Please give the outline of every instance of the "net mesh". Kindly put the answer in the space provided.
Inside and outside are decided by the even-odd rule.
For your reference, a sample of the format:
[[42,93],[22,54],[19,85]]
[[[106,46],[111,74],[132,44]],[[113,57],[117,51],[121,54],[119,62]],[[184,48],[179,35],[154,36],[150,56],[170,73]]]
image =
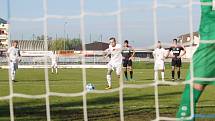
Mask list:
[[[193,80],[213,81],[215,78],[198,78],[194,77],[193,70],[193,63],[191,59],[190,64],[190,68],[191,78],[189,81],[181,82],[167,82],[169,81],[161,82],[156,79],[153,83],[147,84],[124,84],[122,76],[121,75],[120,82],[120,87],[109,90],[96,90],[89,92],[87,92],[85,87],[87,83],[86,76],[86,70],[85,66],[82,67],[83,91],[78,93],[65,93],[51,92],[49,87],[48,66],[48,53],[44,56],[46,57],[45,62],[45,86],[46,90],[45,94],[39,95],[30,95],[18,93],[14,93],[13,85],[10,77],[9,80],[9,87],[10,93],[8,96],[0,97],[0,100],[9,100],[10,110],[10,117],[11,121],[14,121],[14,113],[13,98],[18,97],[22,98],[39,99],[44,99],[45,97],[46,103],[46,113],[47,121],[51,121],[50,106],[50,101],[49,96],[68,97],[74,97],[83,96],[83,108],[84,120],[86,121],[88,120],[87,105],[87,99],[86,97],[87,93],[105,93],[119,92],[120,116],[120,121],[124,121],[123,95],[123,89],[128,88],[146,88],[150,87],[154,88],[155,104],[156,115],[155,119],[156,121],[163,120],[177,120],[176,118],[170,117],[161,117],[159,109],[159,100],[158,85],[180,85],[189,84],[193,87]],[[85,16],[117,16],[117,29],[118,39],[122,44],[122,18],[121,16],[123,12],[122,5],[122,0],[117,0],[118,10],[113,12],[100,13],[96,12],[85,12],[85,0],[80,0],[80,5],[81,11],[80,15],[71,16],[53,15],[48,14],[47,9],[48,4],[47,0],[43,0],[43,8],[44,16],[41,18],[14,18],[10,16],[10,9],[11,11],[10,5],[12,1],[8,0],[8,22],[10,25],[10,21],[31,21],[33,22],[42,21],[43,23],[45,51],[48,51],[48,28],[47,30],[48,19],[65,19],[69,20],[80,19],[80,25],[81,31],[80,36],[82,41],[82,45],[83,51],[86,51],[85,42],[86,38],[85,37]],[[158,4],[158,0],[153,0],[153,15],[154,37],[154,43],[156,43],[158,39],[157,18],[157,9],[160,7],[174,8],[179,7],[175,5],[162,4]],[[208,2],[203,2],[205,3],[198,2],[191,0],[189,0],[188,4],[184,6],[180,6],[181,8],[187,7],[189,11],[188,10],[189,16],[189,28],[191,39],[191,44],[193,41],[193,18],[192,11],[193,5],[211,5],[214,3]],[[192,101],[190,102],[191,108],[191,117],[195,116],[194,115],[194,111],[193,107],[194,103]],[[215,40],[211,41],[200,41],[200,43],[215,43]],[[82,65],[86,65],[85,64],[85,57],[83,54],[82,59]],[[193,88],[190,88],[191,92],[190,98],[193,100]],[[10,43],[10,37],[9,40]]]

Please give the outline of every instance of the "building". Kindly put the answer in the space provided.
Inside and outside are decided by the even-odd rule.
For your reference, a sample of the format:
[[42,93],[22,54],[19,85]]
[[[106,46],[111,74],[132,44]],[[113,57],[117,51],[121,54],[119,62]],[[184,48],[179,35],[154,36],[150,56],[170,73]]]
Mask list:
[[[191,40],[190,33],[182,35],[179,36],[178,39],[183,46],[184,46],[186,50],[186,54],[185,54],[184,58],[188,58],[188,59],[192,58],[192,56],[196,50],[198,46],[200,41],[198,32],[194,32],[193,35],[192,39]],[[193,42],[190,41],[193,39]]]
[[8,25],[7,21],[1,18],[0,19],[0,48],[2,49],[7,47],[8,41]]
[[86,50],[104,50],[108,48],[109,46],[109,44],[108,43],[100,42],[94,42],[92,43],[86,44]]

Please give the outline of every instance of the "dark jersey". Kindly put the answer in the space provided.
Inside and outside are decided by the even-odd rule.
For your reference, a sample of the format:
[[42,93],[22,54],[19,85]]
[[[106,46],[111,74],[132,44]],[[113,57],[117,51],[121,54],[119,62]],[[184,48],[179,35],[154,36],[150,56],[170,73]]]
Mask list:
[[181,46],[173,47],[173,46],[169,48],[169,51],[172,51],[175,58],[178,58],[176,57],[180,56],[181,51],[185,49]]
[[129,47],[123,47],[122,51],[122,55],[124,58],[124,59],[128,60],[132,55],[133,54],[133,50],[131,46],[127,46]]

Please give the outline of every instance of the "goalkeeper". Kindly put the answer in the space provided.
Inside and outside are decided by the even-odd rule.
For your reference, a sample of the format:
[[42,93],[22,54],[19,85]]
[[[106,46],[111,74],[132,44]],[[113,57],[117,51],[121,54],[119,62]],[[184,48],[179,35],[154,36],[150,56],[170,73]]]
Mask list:
[[[215,10],[212,10],[212,5],[202,5],[201,8],[201,22],[199,30],[200,35],[200,39],[201,41],[199,46],[193,56],[193,69],[193,73],[194,77],[199,79],[194,79],[193,95],[194,109],[194,113],[195,111],[196,104],[203,91],[207,85],[213,85],[215,84],[215,80],[205,81],[201,80],[201,78],[208,78],[212,79],[215,78],[215,43],[213,43],[215,39]],[[186,83],[185,88],[182,97],[181,103],[179,109],[177,113],[177,118],[181,118],[180,119],[185,121],[184,117],[185,118],[191,117],[191,119],[190,120],[186,119],[186,121],[194,121],[195,117],[191,115],[191,110],[190,101],[192,101],[190,98],[190,85]],[[187,75],[186,80],[190,80],[191,79],[190,70],[189,70]],[[208,2],[212,3],[212,0],[199,0],[202,2]],[[204,43],[205,41],[210,42],[208,43]]]

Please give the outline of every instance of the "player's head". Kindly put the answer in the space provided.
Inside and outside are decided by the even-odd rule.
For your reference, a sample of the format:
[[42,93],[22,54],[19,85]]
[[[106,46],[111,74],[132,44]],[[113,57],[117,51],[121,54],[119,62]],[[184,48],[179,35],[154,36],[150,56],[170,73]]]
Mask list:
[[129,42],[127,41],[129,40],[125,40],[124,43],[124,47],[128,47]]
[[18,43],[18,41],[16,40],[12,42],[12,45],[13,47],[17,47]]
[[173,45],[177,45],[177,39],[173,39]]
[[117,46],[116,45],[116,39],[113,37],[112,37],[108,40],[110,41],[110,45],[113,47]]
[[158,41],[157,44],[157,48],[161,48],[162,46],[161,45],[161,41]]

